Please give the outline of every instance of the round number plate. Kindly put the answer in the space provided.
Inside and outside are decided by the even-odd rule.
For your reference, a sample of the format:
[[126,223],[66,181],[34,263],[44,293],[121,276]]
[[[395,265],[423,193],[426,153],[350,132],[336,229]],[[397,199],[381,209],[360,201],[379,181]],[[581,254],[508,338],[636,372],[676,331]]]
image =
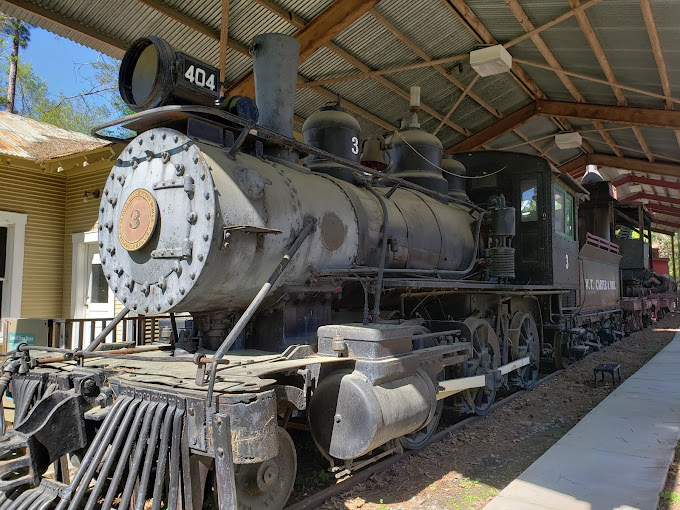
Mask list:
[[147,243],[154,231],[156,225],[158,214],[158,207],[154,198],[150,192],[140,188],[135,190],[131,193],[123,206],[119,222],[119,240],[123,248],[129,251],[139,250]]

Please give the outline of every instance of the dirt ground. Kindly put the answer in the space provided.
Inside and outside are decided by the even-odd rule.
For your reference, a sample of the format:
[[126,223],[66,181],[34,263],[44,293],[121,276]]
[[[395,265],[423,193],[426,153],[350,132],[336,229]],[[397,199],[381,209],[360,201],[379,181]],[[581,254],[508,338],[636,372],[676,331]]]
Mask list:
[[[680,314],[670,314],[661,321],[575,363],[562,373],[466,429],[396,464],[386,472],[374,475],[368,482],[326,502],[321,509],[372,510],[466,510],[483,508],[495,495],[539,457],[613,390],[611,381],[596,387],[593,381],[593,369],[598,363],[620,362],[624,378],[631,375],[671,341],[680,323]],[[669,475],[666,498],[662,492],[663,510],[680,510],[680,481],[677,477],[680,448]]]

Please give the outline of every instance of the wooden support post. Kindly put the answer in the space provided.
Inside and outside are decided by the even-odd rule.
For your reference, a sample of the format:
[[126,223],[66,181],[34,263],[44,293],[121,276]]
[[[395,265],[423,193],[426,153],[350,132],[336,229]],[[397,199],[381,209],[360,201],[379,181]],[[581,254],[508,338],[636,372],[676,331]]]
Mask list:
[[677,273],[675,261],[675,232],[671,237],[671,263],[672,265],[671,274],[676,281],[677,281]]
[[224,96],[227,89],[225,85],[226,77],[226,67],[228,43],[228,30],[229,16],[230,0],[222,0],[221,14],[220,37],[219,46],[220,44],[219,59],[220,84],[220,96]]

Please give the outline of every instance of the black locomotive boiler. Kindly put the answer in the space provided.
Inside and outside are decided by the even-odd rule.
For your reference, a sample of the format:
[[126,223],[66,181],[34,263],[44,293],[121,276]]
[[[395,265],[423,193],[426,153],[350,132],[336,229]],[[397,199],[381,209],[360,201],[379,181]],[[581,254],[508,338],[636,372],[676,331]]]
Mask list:
[[126,142],[104,189],[98,224],[101,260],[108,283],[125,307],[121,315],[190,312],[194,326],[173,335],[172,342],[122,350],[98,337],[87,349],[42,353],[22,345],[4,361],[0,390],[10,392],[16,403],[16,422],[0,441],[0,504],[7,508],[37,509],[114,508],[193,509],[218,508],[283,508],[294,485],[298,458],[288,428],[306,428],[334,471],[348,473],[403,448],[421,448],[434,434],[447,397],[463,412],[487,413],[499,390],[534,387],[540,363],[563,364],[622,334],[618,273],[619,255],[597,236],[579,244],[578,211],[589,191],[539,157],[499,152],[471,153],[442,158],[442,144],[419,126],[415,99],[411,117],[383,144],[388,152],[384,172],[359,163],[361,135],[356,121],[335,104],[306,119],[303,144],[292,137],[298,45],[294,39],[277,33],[255,37],[253,48],[257,108],[247,97],[217,100],[217,70],[176,52],[163,41],[149,36],[134,43],[123,60],[120,76],[121,95],[137,113],[119,121],[138,135]]

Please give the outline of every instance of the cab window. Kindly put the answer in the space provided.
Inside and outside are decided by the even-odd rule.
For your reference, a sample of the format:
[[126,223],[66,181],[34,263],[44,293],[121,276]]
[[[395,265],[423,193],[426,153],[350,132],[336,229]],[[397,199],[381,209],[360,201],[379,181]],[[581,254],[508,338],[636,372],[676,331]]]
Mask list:
[[573,196],[568,193],[564,188],[557,184],[554,184],[554,207],[553,212],[555,232],[569,239],[574,239],[574,201]]
[[535,221],[538,219],[537,202],[537,180],[535,179],[529,179],[521,180],[520,184],[521,198],[521,222],[526,222]]

